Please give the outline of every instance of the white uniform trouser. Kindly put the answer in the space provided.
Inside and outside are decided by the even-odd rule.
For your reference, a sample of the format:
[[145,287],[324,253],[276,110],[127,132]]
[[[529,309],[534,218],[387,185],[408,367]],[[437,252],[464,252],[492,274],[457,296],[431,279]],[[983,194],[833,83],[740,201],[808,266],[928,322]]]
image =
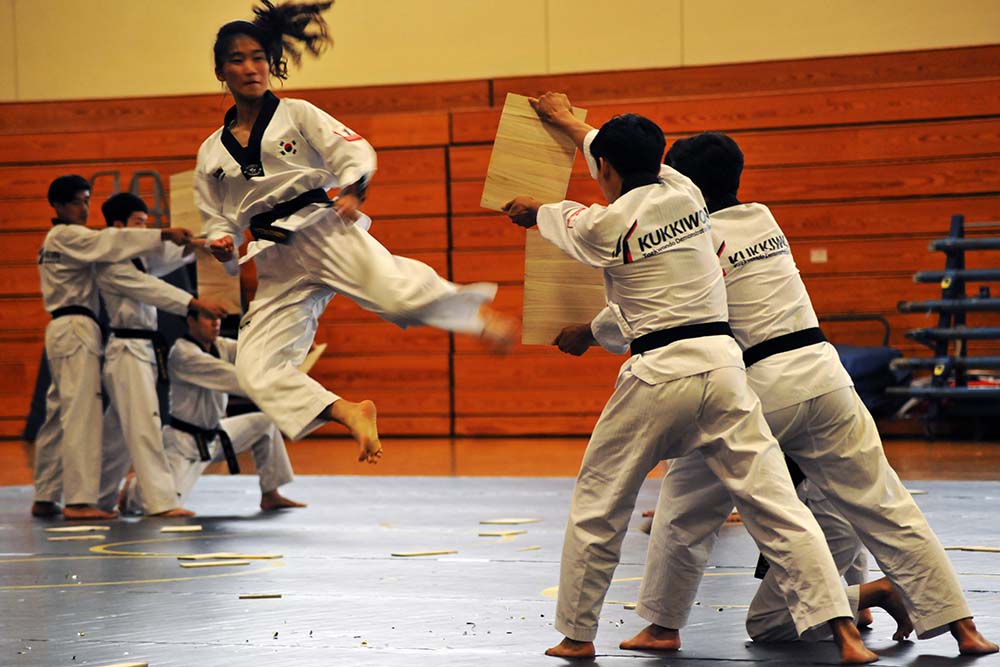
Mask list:
[[[905,607],[919,637],[926,638],[945,632],[949,622],[971,616],[955,573],[939,541],[885,457],[874,422],[851,386],[766,415],[769,425],[784,450],[853,527],[886,576],[898,587]],[[712,472],[696,460],[673,463],[682,469],[676,474],[667,474],[654,518],[646,569],[637,612],[644,618],[664,627],[683,628],[719,526],[723,523],[731,502],[722,485],[711,479]]]
[[851,609],[819,526],[795,493],[783,458],[764,421],[758,398],[748,389],[743,369],[724,368],[651,386],[630,375],[621,377],[598,422],[589,443],[574,490],[563,549],[555,629],[578,641],[592,641],[596,634],[600,610],[620,555],[621,546],[641,483],[660,460],[694,453],[725,482],[749,531],[770,562],[790,601],[797,625],[802,632],[837,617],[851,617]]
[[101,459],[101,387],[100,362],[101,334],[98,324],[88,317],[75,315],[52,320],[46,327],[45,342],[52,381],[46,396],[46,417],[35,439],[34,481],[36,501],[58,502],[65,492],[66,504],[96,505],[98,499]]
[[236,367],[239,383],[251,399],[277,423],[282,432],[295,441],[324,423],[316,417],[339,397],[298,369],[310,349],[319,319],[331,298],[340,292],[374,314],[401,326],[424,324],[467,333],[479,333],[483,327],[478,315],[480,305],[493,299],[496,286],[487,284],[458,286],[438,276],[432,268],[415,260],[394,256],[359,225],[345,225],[331,209],[319,209],[320,220],[295,232],[290,244],[273,246],[255,257],[259,285],[255,297],[241,323]]
[[[858,570],[867,564],[866,553],[857,535],[851,526],[828,500],[807,479],[799,487],[799,496],[814,515],[823,532],[838,570],[848,580],[847,596],[857,619],[860,595],[859,584],[864,582],[865,573]],[[752,601],[747,615],[746,626],[749,636],[756,641],[795,641],[798,636],[786,602],[775,577],[769,571],[761,583]]]
[[[219,425],[229,436],[236,454],[251,450],[262,494],[276,490],[294,479],[292,468],[282,436],[276,425],[263,413],[255,412],[222,419]],[[225,461],[225,455],[218,437],[210,443],[209,450],[212,456],[211,461],[201,461],[194,436],[167,425],[163,429],[163,442],[177,491],[182,504],[208,465]],[[142,502],[141,494],[133,485],[127,497],[126,508],[131,513],[141,512]]]
[[136,481],[144,499],[145,514],[155,514],[179,507],[178,497],[163,446],[156,383],[156,363],[140,357],[127,348],[127,342],[112,337],[107,346],[104,373],[105,387],[110,399],[108,408],[104,416],[104,460],[101,473],[101,507],[107,509],[114,508],[120,483],[131,464],[135,471]]

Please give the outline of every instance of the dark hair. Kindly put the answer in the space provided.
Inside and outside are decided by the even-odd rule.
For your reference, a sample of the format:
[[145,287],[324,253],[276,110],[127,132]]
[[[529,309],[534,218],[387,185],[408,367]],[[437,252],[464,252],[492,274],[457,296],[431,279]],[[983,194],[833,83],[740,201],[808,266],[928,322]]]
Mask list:
[[731,137],[719,132],[704,132],[688,138],[675,141],[666,155],[666,164],[688,177],[698,186],[707,201],[735,201],[740,183],[740,179],[744,164],[744,156],[737,143]]
[[[599,161],[604,158],[612,165],[625,182],[638,178],[650,182],[658,177],[665,147],[665,139],[662,131],[657,124],[645,117],[635,114],[624,114],[611,119],[602,126],[590,146],[591,155]],[[623,192],[629,188],[623,187]]]
[[271,75],[283,80],[287,78],[287,62],[285,54],[297,65],[301,62],[302,48],[316,56],[331,42],[327,29],[327,25],[321,14],[332,6],[333,0],[302,3],[291,2],[275,5],[269,0],[261,0],[261,5],[253,9],[255,16],[253,22],[240,20],[227,23],[219,29],[213,49],[216,69],[222,68],[234,38],[241,35],[250,37],[257,41],[265,51]]
[[57,204],[64,204],[73,200],[80,191],[90,191],[91,185],[86,179],[81,176],[73,174],[61,176],[53,180],[49,187],[47,195],[49,204],[53,206]]
[[102,204],[101,209],[108,227],[112,227],[117,220],[124,224],[133,213],[139,211],[148,213],[148,208],[145,202],[139,197],[129,192],[120,192],[113,195]]

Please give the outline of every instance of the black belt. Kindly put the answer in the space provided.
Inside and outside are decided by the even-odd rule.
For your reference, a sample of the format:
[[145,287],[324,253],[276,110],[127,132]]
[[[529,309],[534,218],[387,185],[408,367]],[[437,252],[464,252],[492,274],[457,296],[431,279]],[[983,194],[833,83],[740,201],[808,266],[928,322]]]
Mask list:
[[776,354],[823,342],[827,340],[821,329],[817,327],[812,327],[772,338],[752,346],[744,351],[743,355],[744,363],[747,368],[760,361]]
[[712,322],[706,323],[680,326],[662,330],[643,335],[633,341],[630,345],[630,351],[632,355],[638,355],[670,344],[679,340],[709,336],[722,335],[733,337],[733,333],[728,322]]
[[165,337],[159,331],[142,329],[116,328],[112,328],[112,332],[117,338],[124,339],[142,339],[152,341],[157,364],[157,373],[158,381],[163,382],[167,382],[169,378],[167,371],[167,359],[168,347]]
[[250,222],[250,230],[255,240],[267,240],[282,244],[288,243],[292,235],[291,231],[274,227],[273,223],[295,213],[310,204],[323,204],[329,207],[331,203],[326,191],[319,187],[301,194],[290,200],[277,204],[270,210],[252,216]]
[[207,445],[217,437],[220,441],[230,474],[239,474],[240,470],[235,452],[229,435],[222,428],[207,429],[199,427],[179,419],[171,415],[169,421],[169,425],[176,429],[192,435],[195,439],[201,461],[210,461],[212,458]]
[[87,307],[75,305],[71,305],[55,309],[51,313],[52,319],[57,319],[63,317],[74,315],[82,315],[90,318],[100,326],[98,319],[94,312]]

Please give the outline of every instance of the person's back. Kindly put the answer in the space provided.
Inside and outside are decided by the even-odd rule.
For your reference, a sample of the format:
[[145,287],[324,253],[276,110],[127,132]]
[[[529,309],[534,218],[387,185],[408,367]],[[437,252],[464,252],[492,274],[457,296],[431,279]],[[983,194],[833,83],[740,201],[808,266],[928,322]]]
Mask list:
[[[730,322],[735,338],[744,351],[776,338],[816,330],[818,320],[784,234],[767,207],[758,203],[745,203],[712,212],[712,232],[724,273]],[[748,364],[747,376],[750,386],[760,397],[765,414],[853,384],[833,346],[819,339],[808,339],[792,354],[774,354]]]

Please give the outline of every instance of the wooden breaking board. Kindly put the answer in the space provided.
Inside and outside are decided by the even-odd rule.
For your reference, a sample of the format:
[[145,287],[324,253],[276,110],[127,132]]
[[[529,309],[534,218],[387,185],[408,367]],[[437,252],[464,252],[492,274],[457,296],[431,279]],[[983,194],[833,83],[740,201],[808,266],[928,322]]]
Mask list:
[[[242,313],[239,275],[231,276],[219,262],[207,252],[197,251],[197,264],[198,296],[220,302],[227,307],[227,312],[238,314]],[[202,234],[202,220],[194,202],[193,183],[194,171],[188,171],[170,175],[170,216],[171,226],[190,229],[195,236]]]
[[[558,202],[565,198],[576,150],[573,140],[556,129],[543,123],[531,106],[527,97],[508,93],[503,109],[492,152],[480,205],[486,209],[501,211],[503,205],[518,195],[528,195],[544,203]],[[586,119],[586,110],[573,108],[573,114],[581,120]]]
[[535,230],[528,230],[526,235],[524,288],[522,326],[522,343],[529,344],[549,345],[565,326],[590,322],[606,304],[602,270],[588,266],[571,258],[544,238]]

